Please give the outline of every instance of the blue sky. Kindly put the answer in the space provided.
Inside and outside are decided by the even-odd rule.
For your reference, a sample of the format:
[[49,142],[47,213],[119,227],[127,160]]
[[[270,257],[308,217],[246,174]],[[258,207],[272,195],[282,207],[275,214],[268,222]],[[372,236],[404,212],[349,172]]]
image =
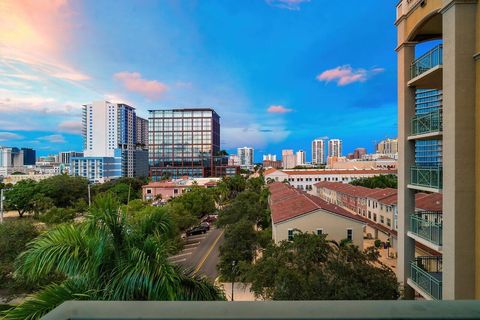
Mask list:
[[101,99],[132,104],[143,117],[149,109],[200,106],[213,107],[221,116],[221,146],[231,152],[241,146],[254,146],[257,161],[263,153],[281,154],[281,149],[304,149],[310,161],[310,141],[317,137],[343,138],[345,154],[357,147],[365,147],[372,152],[374,141],[396,136],[397,117],[396,104],[396,30],[394,25],[396,0],[335,1],[313,0],[248,0],[120,1],[8,0],[0,3],[0,29],[7,31],[0,33],[0,145],[34,147],[40,155],[66,150],[81,150],[80,123],[81,104]]

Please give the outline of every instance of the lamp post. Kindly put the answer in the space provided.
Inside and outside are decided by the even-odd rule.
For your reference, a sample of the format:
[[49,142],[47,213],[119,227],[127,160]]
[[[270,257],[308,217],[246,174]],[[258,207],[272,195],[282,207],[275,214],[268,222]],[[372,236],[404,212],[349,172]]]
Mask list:
[[234,284],[235,280],[236,266],[236,262],[234,259],[232,262],[232,283],[231,298],[233,302],[234,300]]
[[5,197],[4,195],[4,191],[9,190],[11,190],[11,188],[2,188],[0,191],[0,223],[3,223],[4,217],[4,201]]

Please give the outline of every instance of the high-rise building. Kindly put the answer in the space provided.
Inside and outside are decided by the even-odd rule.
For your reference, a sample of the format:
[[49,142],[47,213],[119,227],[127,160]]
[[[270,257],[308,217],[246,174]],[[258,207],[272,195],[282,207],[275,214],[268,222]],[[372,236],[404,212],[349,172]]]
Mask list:
[[276,154],[265,154],[267,155],[263,155],[263,161],[277,161],[277,159]]
[[236,154],[230,154],[228,160],[228,164],[234,166],[240,166],[240,157]]
[[364,148],[356,148],[353,153],[353,159],[362,159],[363,156],[367,154],[367,150]]
[[241,168],[250,170],[253,168],[254,158],[254,149],[250,147],[244,147],[240,148],[237,148],[237,154],[239,158]]
[[283,169],[290,169],[295,167],[296,165],[296,160],[295,156],[294,151],[290,149],[285,149],[287,150],[282,150],[282,165]]
[[387,138],[387,139],[380,141],[376,146],[376,153],[389,155],[387,154],[394,154],[398,153],[398,139],[393,139]]
[[302,150],[300,150],[296,152],[296,166],[301,166],[306,164],[306,153]]
[[[480,123],[478,115],[480,108],[480,64],[479,53],[480,25],[478,19],[480,8],[478,1],[429,0],[425,1],[402,0],[398,3],[396,24],[398,32],[397,58],[398,62],[398,255],[397,275],[399,282],[405,285],[404,296],[411,299],[419,295],[427,299],[480,299],[480,174],[480,162],[478,150],[480,145]],[[443,198],[441,209],[435,212],[415,210],[415,199],[422,192],[441,192]]]
[[73,157],[83,157],[83,153],[81,152],[71,151],[68,151],[64,152],[59,152],[58,159],[59,157],[59,163],[67,165],[70,165],[72,156]]
[[77,176],[82,176],[87,178],[93,182],[100,182],[121,177],[142,177],[148,175],[148,152],[137,148],[136,113],[134,108],[125,104],[116,104],[105,101],[96,101],[91,104],[87,104],[83,106],[83,122],[84,157],[71,157],[71,167],[70,174]]
[[323,139],[317,138],[319,139],[314,139],[312,142],[312,164],[316,165],[321,164],[325,164],[325,142]]
[[21,152],[23,153],[23,164],[26,165],[35,165],[36,159],[36,152],[34,149],[28,148],[21,148]]
[[[149,154],[150,174],[153,181],[159,181],[167,177],[177,178],[182,176],[197,177],[208,177],[224,171],[214,170],[217,163],[214,158],[220,152],[220,116],[211,108],[186,108],[184,109],[156,110],[149,110]],[[224,157],[225,161],[217,162],[222,166],[228,166],[228,157]]]
[[330,139],[328,142],[328,157],[336,157],[338,158],[342,156],[342,140],[338,139]]
[[146,149],[148,146],[148,120],[137,116],[136,121],[136,126],[137,134],[136,132],[137,141],[137,145],[138,145],[142,148]]

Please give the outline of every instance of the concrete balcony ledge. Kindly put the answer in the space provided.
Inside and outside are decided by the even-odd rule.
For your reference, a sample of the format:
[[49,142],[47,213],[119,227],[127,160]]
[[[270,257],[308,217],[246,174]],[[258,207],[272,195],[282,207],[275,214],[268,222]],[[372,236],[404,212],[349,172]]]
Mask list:
[[408,81],[407,85],[410,87],[414,87],[418,89],[434,89],[441,90],[443,86],[443,65],[438,65],[436,66]]
[[422,244],[427,247],[440,253],[442,253],[442,246],[431,242],[426,239],[419,236],[413,232],[412,231],[408,231],[407,234],[407,236],[413,239],[417,242]]
[[469,301],[465,300],[451,301],[408,301],[398,300],[396,301],[308,301],[222,302],[166,302],[150,301],[128,302],[80,301],[69,301],[64,303],[45,316],[44,320],[70,320],[107,319],[130,320],[136,319],[163,320],[187,319],[191,320],[222,319],[230,320],[255,319],[341,319],[345,320],[352,319],[360,320],[403,319],[480,319],[480,301]]
[[417,185],[412,184],[408,184],[407,187],[410,189],[422,191],[431,192],[439,193],[442,192],[442,189],[429,187]]
[[406,138],[409,140],[439,140],[443,138],[443,132],[441,131],[434,131],[436,132],[432,132],[421,134],[411,135]]

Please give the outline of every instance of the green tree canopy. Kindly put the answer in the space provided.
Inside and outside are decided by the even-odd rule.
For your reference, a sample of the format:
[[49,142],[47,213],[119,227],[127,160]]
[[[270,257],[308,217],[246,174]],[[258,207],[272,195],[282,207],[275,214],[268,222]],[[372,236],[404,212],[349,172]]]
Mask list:
[[247,276],[252,284],[252,290],[257,296],[273,300],[380,300],[399,299],[399,287],[394,272],[378,261],[379,252],[372,248],[370,248],[363,252],[346,240],[339,244],[326,240],[325,235],[317,235],[298,232],[292,241],[284,241],[277,246],[273,245],[263,252],[263,256],[252,267]]
[[64,208],[73,205],[77,200],[82,198],[86,200],[88,199],[88,182],[85,178],[66,175],[57,175],[44,180],[43,180],[38,183],[38,192],[53,200],[55,206]]
[[215,300],[224,299],[222,291],[207,280],[170,263],[167,259],[173,250],[166,239],[171,236],[173,224],[165,208],[150,207],[140,212],[127,215],[119,209],[120,205],[112,195],[106,194],[96,199],[86,220],[81,223],[60,225],[44,233],[29,244],[27,250],[20,255],[15,276],[34,282],[52,273],[58,273],[64,276],[65,280],[48,286],[7,313],[5,319],[38,319],[66,300]]
[[368,178],[362,178],[354,180],[349,183],[356,186],[361,186],[373,189],[376,188],[397,188],[397,175],[391,174],[387,174],[389,175],[380,175]]
[[35,196],[38,190],[37,182],[28,179],[26,180],[22,180],[18,182],[8,190],[5,193],[6,200],[5,198],[6,207],[10,209],[18,211],[20,218],[27,212],[32,212],[34,209],[34,202]]

